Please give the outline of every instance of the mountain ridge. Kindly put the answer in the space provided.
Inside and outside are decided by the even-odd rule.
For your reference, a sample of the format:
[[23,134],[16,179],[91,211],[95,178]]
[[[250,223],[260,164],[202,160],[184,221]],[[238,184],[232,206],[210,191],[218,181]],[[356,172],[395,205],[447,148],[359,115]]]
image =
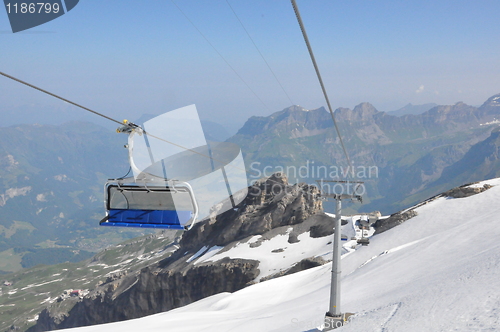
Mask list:
[[[369,178],[365,180],[371,196],[367,201],[368,210],[381,209],[387,213],[391,213],[422,199],[429,193],[433,195],[443,188],[434,188],[429,192],[425,192],[440,176],[443,169],[460,160],[473,145],[488,138],[495,125],[496,119],[500,118],[500,108],[496,106],[499,94],[489,98],[480,108],[460,102],[450,105],[436,106],[418,115],[409,114],[398,117],[389,113],[379,111],[369,103],[361,103],[352,109],[338,108],[334,113],[343,139],[355,167],[364,167],[375,166],[379,168],[378,179]],[[324,108],[303,112],[291,107],[266,117],[253,117],[248,120],[236,135],[227,140],[241,146],[247,163],[261,174],[265,168],[278,170],[290,167],[297,169],[313,164],[317,167],[346,167],[346,162],[330,116]],[[291,174],[292,181],[314,183],[316,179],[312,177],[295,177]],[[415,201],[396,202],[402,198],[419,193],[422,196],[414,196]]]

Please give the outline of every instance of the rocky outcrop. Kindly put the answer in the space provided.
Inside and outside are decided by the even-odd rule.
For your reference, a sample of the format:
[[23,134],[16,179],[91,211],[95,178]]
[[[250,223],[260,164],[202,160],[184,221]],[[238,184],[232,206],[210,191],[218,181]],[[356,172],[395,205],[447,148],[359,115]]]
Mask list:
[[488,184],[486,184],[481,187],[470,187],[470,185],[467,185],[455,188],[448,191],[441,195],[449,197],[454,198],[462,198],[471,196],[485,191],[486,190],[491,188],[492,186]]
[[307,258],[302,260],[293,266],[293,267],[286,271],[285,275],[289,275],[298,272],[315,267],[325,264],[326,262],[323,258],[319,257],[315,257],[311,258]]
[[[317,187],[304,184],[289,185],[286,177],[279,173],[259,181],[249,188],[249,194],[237,207],[215,217],[198,222],[193,228],[185,233],[179,243],[179,248],[169,257],[136,273],[122,273],[111,276],[68,310],[62,303],[57,303],[41,312],[36,325],[28,330],[33,332],[92,325],[136,318],[173,309],[221,292],[233,292],[253,283],[259,274],[259,261],[254,260],[225,258],[212,262],[195,263],[194,255],[205,247],[220,246],[226,250],[240,241],[244,241],[255,235],[261,235],[263,240],[278,234],[285,234],[288,230],[291,239],[304,232],[311,231],[315,225],[323,225],[323,231],[318,231],[318,235],[332,233],[333,229],[332,224],[326,225],[333,220],[322,212],[322,204]],[[304,260],[284,273],[291,273],[322,264],[319,260],[310,261]]]
[[238,135],[247,136],[252,136],[259,134],[266,133],[289,138],[307,137],[317,135],[328,131],[331,124],[331,119],[330,115],[323,107],[313,110],[307,110],[297,105],[295,105],[273,114],[269,117],[261,117],[255,116],[250,118],[238,132]]
[[315,267],[323,265],[328,262],[321,257],[310,257],[302,260],[294,265],[290,268],[286,270],[276,273],[260,279],[260,282],[266,281],[283,276],[288,275],[295,273]]
[[485,120],[490,121],[498,119],[498,114],[500,107],[500,93],[490,97],[480,108],[479,106],[479,111],[481,115]]
[[[197,223],[190,231],[185,233],[180,242],[181,247],[191,250],[195,250],[205,246],[226,246],[232,242],[241,240],[253,235],[261,235],[271,230],[283,226],[301,224],[310,217],[323,212],[322,202],[319,198],[319,191],[317,187],[304,184],[289,185],[286,177],[281,173],[276,173],[270,177],[256,182],[250,187],[247,197],[238,205],[237,209],[232,209],[214,218]],[[179,257],[175,254],[163,264],[167,265],[174,261]]]
[[412,209],[404,212],[400,212],[393,214],[389,217],[385,219],[380,219],[372,226],[376,229],[374,235],[376,235],[384,232],[403,223],[404,222],[416,216],[417,212]]

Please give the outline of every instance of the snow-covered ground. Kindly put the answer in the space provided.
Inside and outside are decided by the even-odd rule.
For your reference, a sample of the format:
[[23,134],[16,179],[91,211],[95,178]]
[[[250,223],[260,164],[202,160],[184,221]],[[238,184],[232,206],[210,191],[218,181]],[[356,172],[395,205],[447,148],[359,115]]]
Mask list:
[[[439,198],[416,209],[419,215],[382,234],[372,237],[370,244],[342,257],[342,311],[356,313],[351,322],[338,331],[500,331],[500,178],[484,182],[495,186],[480,194],[461,199]],[[317,331],[328,308],[331,264],[326,265],[253,285],[234,293],[222,293],[168,312],[133,320],[76,329],[82,332],[174,331],[178,332],[189,331]],[[261,246],[259,259],[267,264],[265,270],[270,272],[274,263],[279,267],[288,264],[287,255],[297,255],[295,261],[299,261],[302,252],[285,240],[278,238],[279,246],[287,248],[281,253],[271,253],[265,241]],[[312,239],[304,234],[299,239],[310,248],[327,247],[328,238]],[[247,243],[225,253],[231,257],[248,256],[251,251]],[[199,253],[197,259],[217,259],[217,247],[204,253]],[[276,260],[271,255],[284,255],[286,259]]]
[[254,248],[249,246],[256,241],[260,237],[256,236],[250,241],[245,243],[241,243],[228,251],[216,254],[209,257],[201,256],[199,261],[215,261],[226,257],[251,259],[260,261],[259,266],[260,273],[256,281],[273,274],[289,268],[302,259],[314,256],[320,256],[330,252],[332,248],[331,242],[331,237],[326,237],[314,239],[309,236],[309,231],[298,236],[299,242],[290,244],[288,241],[289,234],[278,235],[267,241],[263,241],[261,245]]
[[[268,240],[262,240],[262,236],[255,236],[246,242],[241,242],[229,250],[223,251],[223,247],[213,247],[209,248],[205,246],[192,256],[187,259],[187,262],[194,261],[195,265],[203,262],[216,261],[226,257],[259,260],[259,267],[260,273],[254,280],[258,282],[261,279],[288,269],[298,262],[305,258],[314,257],[321,257],[325,260],[331,260],[332,254],[332,236],[317,238],[312,238],[309,232],[302,233],[298,237],[299,242],[291,243],[288,242],[289,235],[292,230],[291,226],[286,233],[281,235],[277,235]],[[344,249],[343,254],[349,253],[360,247],[355,240],[351,240],[352,237],[361,238],[363,232],[368,237],[372,235],[374,231],[372,227],[370,230],[362,230],[355,225],[355,221],[361,218],[361,215],[355,215],[343,218],[347,220],[347,225],[342,226],[341,234],[347,236],[348,241],[342,241]],[[258,241],[262,241],[259,246],[254,246]],[[334,213],[329,216],[335,217]]]

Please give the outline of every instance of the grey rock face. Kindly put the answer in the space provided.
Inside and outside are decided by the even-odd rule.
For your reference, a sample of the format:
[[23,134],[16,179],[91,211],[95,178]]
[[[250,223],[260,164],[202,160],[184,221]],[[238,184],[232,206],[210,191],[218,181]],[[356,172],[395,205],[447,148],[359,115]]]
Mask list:
[[389,218],[385,219],[381,219],[377,221],[374,225],[375,231],[374,235],[382,233],[392,228],[397,226],[410,219],[416,216],[417,214],[416,210],[411,209],[403,213],[398,212],[390,216]]
[[446,196],[453,198],[462,198],[467,197],[483,192],[488,189],[489,189],[493,186],[486,184],[484,186],[480,187],[473,187],[463,186],[456,188],[450,190],[442,194]]
[[258,273],[257,266],[259,262],[239,259],[231,259],[225,258],[215,264],[201,264],[190,268],[185,271],[161,270],[152,267],[144,269],[138,274],[129,278],[124,278],[119,282],[115,282],[96,289],[81,301],[77,303],[67,314],[46,309],[40,314],[37,324],[28,331],[44,331],[132,319],[168,310],[188,304],[210,295],[222,292],[233,292],[244,287],[256,277]]
[[285,275],[289,275],[298,272],[311,268],[319,266],[325,264],[326,262],[323,258],[319,257],[316,257],[312,258],[307,258],[302,260],[296,264],[285,273]]
[[276,273],[260,279],[260,282],[280,277],[285,275],[289,275],[298,272],[315,267],[322,265],[323,265],[328,262],[323,259],[324,258],[318,257],[309,257],[311,258],[306,258],[297,263],[293,266],[287,270]]

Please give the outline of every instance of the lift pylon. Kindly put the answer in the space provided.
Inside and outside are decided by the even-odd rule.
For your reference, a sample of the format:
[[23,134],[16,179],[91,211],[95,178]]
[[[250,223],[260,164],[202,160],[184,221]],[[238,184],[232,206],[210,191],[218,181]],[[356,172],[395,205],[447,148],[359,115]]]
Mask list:
[[[357,190],[364,182],[354,181],[347,181],[323,180],[316,180],[320,186],[321,196],[327,199],[334,199],[336,203],[335,218],[335,228],[333,244],[332,271],[329,309],[326,313],[323,331],[328,331],[342,326],[353,313],[342,313],[340,305],[341,303],[341,252],[342,248],[341,235],[341,218],[342,200],[348,199],[362,202],[362,196],[357,194]],[[350,188],[349,184],[354,184],[356,185],[352,192],[349,191],[337,193],[328,186],[328,191],[325,193],[325,183],[335,183],[334,189],[339,184],[347,184],[347,188]]]

